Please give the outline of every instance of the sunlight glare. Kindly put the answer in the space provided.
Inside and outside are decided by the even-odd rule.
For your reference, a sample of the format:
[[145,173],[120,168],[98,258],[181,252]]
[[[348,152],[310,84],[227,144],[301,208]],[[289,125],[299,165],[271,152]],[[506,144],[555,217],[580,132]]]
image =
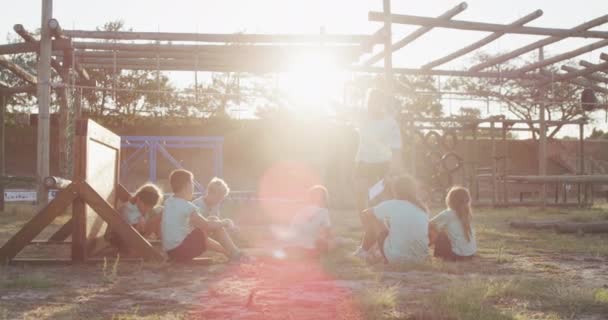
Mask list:
[[335,99],[340,98],[346,78],[346,75],[337,68],[335,62],[328,54],[317,53],[303,55],[291,62],[291,71],[281,74],[280,89],[295,107],[306,107],[303,111],[315,111],[319,112],[326,108],[331,99]]

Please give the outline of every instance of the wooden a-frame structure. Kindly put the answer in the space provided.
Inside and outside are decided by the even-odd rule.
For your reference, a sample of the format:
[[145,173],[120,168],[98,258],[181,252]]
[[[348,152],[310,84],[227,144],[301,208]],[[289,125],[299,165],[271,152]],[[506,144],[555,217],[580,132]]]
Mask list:
[[[129,193],[118,182],[120,158],[120,137],[91,120],[83,119],[77,121],[76,135],[74,144],[77,150],[76,169],[73,181],[63,180],[52,185],[62,189],[55,198],[43,208],[0,248],[0,263],[7,263],[13,261],[18,253],[31,243],[40,232],[71,206],[73,217],[50,237],[49,242],[55,244],[61,243],[71,235],[71,262],[86,262],[108,227],[118,234],[133,251],[138,253],[144,259],[150,261],[164,261],[163,255],[157,250],[131,226],[126,223],[114,208],[119,200],[129,200]],[[45,259],[49,261],[57,261],[57,259]]]

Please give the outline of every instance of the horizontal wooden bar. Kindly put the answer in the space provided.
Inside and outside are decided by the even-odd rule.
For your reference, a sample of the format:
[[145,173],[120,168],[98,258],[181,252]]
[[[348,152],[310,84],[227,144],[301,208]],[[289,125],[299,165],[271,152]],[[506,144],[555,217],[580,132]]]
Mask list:
[[508,25],[505,31],[501,32],[495,32],[465,47],[443,57],[433,61],[426,64],[421,67],[423,69],[431,69],[451,61],[466,54],[478,49],[498,39],[504,35],[507,34],[510,29],[522,26],[525,24],[542,16],[543,12],[542,10],[537,10],[515,21]]
[[75,38],[103,39],[108,40],[141,40],[164,41],[187,41],[217,43],[322,43],[349,43],[353,44],[370,43],[381,43],[383,39],[378,39],[369,35],[331,34],[241,34],[237,33],[229,34],[178,33],[151,32],[103,31],[64,30],[64,34],[68,37]]
[[601,40],[585,46],[584,46],[574,50],[570,51],[530,64],[519,69],[516,71],[523,73],[531,71],[562,61],[570,59],[583,54],[589,52],[608,46],[608,40]]
[[[597,82],[599,82],[608,83],[608,78],[607,78],[592,74],[588,74],[583,77],[585,77],[590,80]],[[562,70],[569,72],[578,72],[582,70],[569,66],[564,65],[560,68],[562,68]]]
[[520,182],[535,183],[608,183],[608,175],[558,175],[536,176],[530,176],[508,175],[503,178],[503,179]]
[[[27,265],[56,266],[78,264],[82,262],[74,262],[70,259],[36,258],[16,258],[9,261],[9,264],[14,266]],[[209,265],[213,264],[213,259],[206,257],[198,257],[188,262],[182,264],[189,265]],[[115,256],[110,256],[105,259],[101,257],[90,258],[84,261],[85,264],[102,264],[106,262],[112,263],[116,258]],[[142,263],[145,259],[137,258],[132,258],[120,257],[120,263]]]
[[[0,45],[0,55],[11,54],[31,53],[38,52],[40,44],[38,40],[34,42],[27,42],[7,44]],[[65,50],[71,47],[71,39],[54,39],[52,43],[53,50]]]
[[368,14],[369,20],[379,22],[392,21],[392,23],[444,28],[466,30],[492,32],[506,32],[510,34],[542,35],[549,36],[588,38],[608,39],[608,31],[581,31],[571,35],[571,30],[567,29],[532,27],[520,26],[522,27],[508,28],[509,25],[458,20],[445,20],[434,18],[409,15],[395,14],[391,14],[390,17],[385,16],[383,12],[377,12],[373,11]]
[[[459,77],[495,78],[502,79],[516,79],[533,80],[544,79],[544,77],[536,74],[522,74],[511,72],[476,72],[456,70],[447,70],[433,69],[425,70],[413,68],[393,68],[393,73],[397,74],[410,75],[446,76]],[[350,69],[355,72],[376,73],[384,73],[384,68],[378,67],[367,67],[355,66]]]
[[[430,31],[434,28],[432,27],[421,27],[414,31],[405,37],[395,43],[391,47],[391,52],[394,52],[406,46]],[[465,1],[452,8],[436,18],[443,19],[450,19],[467,9],[467,5]],[[385,53],[384,49],[371,57],[362,64],[364,66],[370,66],[384,58]]]
[[51,176],[44,178],[43,182],[46,188],[51,189],[64,189],[68,187],[72,182],[71,180],[59,177]]
[[575,34],[603,24],[608,23],[608,15],[604,15],[569,29],[569,34],[562,36],[553,36],[542,39],[512,51],[490,59],[488,61],[475,65],[468,70],[472,71],[480,71],[484,69],[504,62],[534,50],[562,40]]
[[7,87],[1,87],[0,89],[0,93],[8,95],[25,93],[29,93],[32,94],[36,93],[37,88],[33,85],[29,86],[25,86]]
[[608,62],[604,62],[594,67],[582,69],[575,72],[571,72],[563,74],[559,74],[549,79],[544,80],[538,83],[540,86],[549,84],[553,82],[567,81],[567,80],[594,73],[595,72],[604,69],[608,67]]

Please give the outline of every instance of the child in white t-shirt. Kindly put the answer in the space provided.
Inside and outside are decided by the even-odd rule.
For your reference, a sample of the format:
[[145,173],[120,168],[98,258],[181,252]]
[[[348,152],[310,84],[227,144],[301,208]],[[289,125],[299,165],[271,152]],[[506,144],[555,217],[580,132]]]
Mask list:
[[[222,178],[214,177],[209,182],[205,191],[205,195],[198,198],[192,201],[193,204],[198,207],[200,214],[210,221],[224,221],[226,226],[225,229],[232,230],[237,230],[231,219],[221,219],[220,216],[219,208],[221,204],[230,193],[230,189],[227,184]],[[237,252],[239,250],[228,233],[221,230],[218,232],[213,232],[209,233],[209,237],[219,242],[227,249],[232,252]]]
[[208,250],[225,254],[232,260],[240,260],[241,252],[225,245],[207,237],[209,233],[225,233],[224,227],[230,225],[229,221],[217,220],[208,220],[200,214],[198,208],[191,202],[193,193],[193,177],[192,173],[186,170],[179,169],[172,172],[169,179],[174,195],[165,201],[164,210],[161,224],[162,244],[163,248],[167,253],[170,259],[179,262],[186,262],[191,260]]
[[447,260],[455,261],[468,259],[474,256],[477,250],[475,235],[474,229],[472,225],[472,220],[471,199],[469,191],[463,187],[452,187],[448,193],[446,200],[447,209],[435,216],[430,222],[430,227],[431,243],[435,245],[434,252],[434,256]]
[[373,259],[374,252],[379,252],[385,263],[422,262],[428,255],[428,216],[426,206],[418,199],[415,180],[408,176],[402,176],[395,179],[392,184],[393,199],[384,201],[372,208],[363,211],[361,217],[365,230],[364,238],[360,247],[355,254],[361,258]]
[[326,188],[320,185],[316,185],[309,189],[308,196],[307,205],[296,213],[292,219],[289,227],[287,243],[284,250],[288,257],[317,258],[329,250],[331,238],[331,225],[328,208],[328,192]]

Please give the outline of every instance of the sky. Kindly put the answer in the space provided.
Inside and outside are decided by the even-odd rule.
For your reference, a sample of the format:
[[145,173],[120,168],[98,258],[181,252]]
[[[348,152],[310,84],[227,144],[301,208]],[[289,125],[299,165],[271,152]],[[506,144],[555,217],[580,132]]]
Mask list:
[[[380,23],[367,21],[368,11],[381,11],[382,0],[226,0],[218,1],[196,0],[114,0],[94,1],[72,0],[54,0],[54,16],[65,29],[93,29],[109,21],[121,19],[130,27],[137,31],[224,33],[240,32],[253,33],[318,33],[322,26],[328,33],[372,33],[380,27]],[[561,28],[569,28],[608,13],[608,0],[580,0],[575,2],[563,0],[469,0],[467,9],[454,18],[458,19],[507,24],[538,9],[543,9],[544,15],[526,25]],[[416,67],[452,52],[461,47],[484,37],[486,33],[436,29],[394,55],[394,67]],[[20,23],[31,30],[40,26],[41,0],[12,1],[10,10],[0,10],[0,34],[7,35],[12,32],[13,24]],[[394,13],[429,16],[437,16],[461,2],[452,0],[428,0],[424,1],[392,0],[392,9]],[[542,38],[537,36],[510,35],[503,37],[482,49],[488,53],[504,51],[518,47]],[[574,39],[559,42],[544,49],[546,58],[598,40]],[[469,63],[473,55],[469,54],[441,67],[443,69],[461,69]],[[398,26],[394,28],[394,41],[416,27]],[[592,62],[598,62],[600,50],[579,57]],[[191,79],[192,75],[174,74],[174,82],[179,83]],[[603,114],[597,126],[606,127]],[[594,29],[608,31],[608,24]]]

